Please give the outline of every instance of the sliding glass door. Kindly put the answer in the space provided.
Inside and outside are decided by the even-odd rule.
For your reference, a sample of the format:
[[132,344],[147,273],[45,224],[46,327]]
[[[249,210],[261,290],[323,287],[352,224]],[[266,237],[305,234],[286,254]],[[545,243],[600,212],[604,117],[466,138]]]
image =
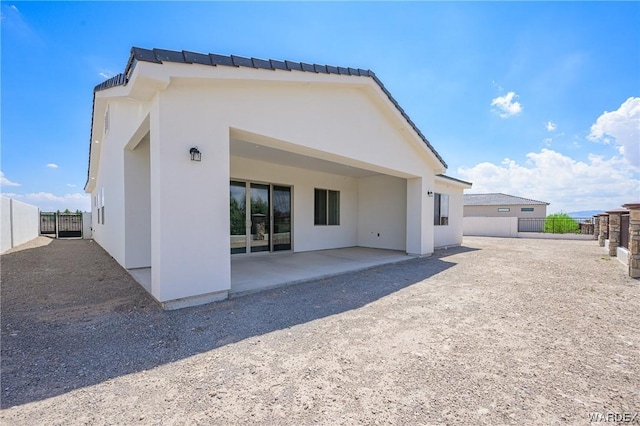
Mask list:
[[274,231],[273,242],[273,251],[287,250],[291,250],[291,187],[277,186],[273,185],[273,227]]
[[231,247],[231,254],[241,253],[245,253],[247,245],[246,230],[247,223],[246,212],[246,183],[242,182],[230,181],[230,231],[231,239],[230,243]]
[[284,250],[291,250],[292,245],[291,228],[291,187],[239,181],[230,181],[230,220],[231,254],[279,251]]
[[252,184],[250,186],[250,192],[251,214],[250,220],[251,226],[250,251],[255,252],[270,251],[270,186],[262,184]]

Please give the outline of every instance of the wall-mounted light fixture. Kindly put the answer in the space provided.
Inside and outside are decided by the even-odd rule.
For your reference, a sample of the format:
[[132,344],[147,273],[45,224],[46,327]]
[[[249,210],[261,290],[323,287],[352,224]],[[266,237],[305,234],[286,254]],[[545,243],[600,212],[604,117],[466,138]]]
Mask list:
[[191,157],[191,161],[201,161],[201,152],[198,150],[197,145],[196,147],[192,147],[189,152],[190,152]]
[[427,193],[428,197],[433,197],[433,193],[432,191],[428,191]]

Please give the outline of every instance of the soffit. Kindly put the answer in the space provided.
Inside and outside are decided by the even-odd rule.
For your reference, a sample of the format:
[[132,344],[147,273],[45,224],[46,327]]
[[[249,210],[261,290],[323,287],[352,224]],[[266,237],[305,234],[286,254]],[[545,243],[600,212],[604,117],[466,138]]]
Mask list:
[[378,173],[372,171],[333,162],[271,147],[233,138],[230,141],[230,155],[245,158],[262,161],[292,167],[345,176],[356,177],[364,177],[377,175]]

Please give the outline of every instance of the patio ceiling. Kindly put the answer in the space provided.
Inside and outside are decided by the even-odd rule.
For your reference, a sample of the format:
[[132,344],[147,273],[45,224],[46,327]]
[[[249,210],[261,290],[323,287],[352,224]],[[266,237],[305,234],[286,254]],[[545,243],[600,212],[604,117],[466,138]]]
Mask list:
[[308,156],[255,143],[232,138],[230,140],[230,155],[240,157],[273,163],[281,165],[328,173],[345,176],[358,177],[365,177],[379,175],[376,172]]

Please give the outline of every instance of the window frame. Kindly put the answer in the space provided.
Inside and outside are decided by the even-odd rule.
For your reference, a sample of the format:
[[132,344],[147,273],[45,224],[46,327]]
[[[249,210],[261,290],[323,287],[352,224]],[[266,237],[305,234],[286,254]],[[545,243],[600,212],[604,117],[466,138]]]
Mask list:
[[433,193],[434,201],[434,226],[449,226],[449,218],[450,214],[449,209],[449,194],[441,193]]
[[[314,226],[340,226],[340,191],[323,188],[314,188]],[[318,202],[322,200],[322,205]]]
[[501,208],[497,208],[497,211],[501,213],[510,212],[510,208],[502,207]]

